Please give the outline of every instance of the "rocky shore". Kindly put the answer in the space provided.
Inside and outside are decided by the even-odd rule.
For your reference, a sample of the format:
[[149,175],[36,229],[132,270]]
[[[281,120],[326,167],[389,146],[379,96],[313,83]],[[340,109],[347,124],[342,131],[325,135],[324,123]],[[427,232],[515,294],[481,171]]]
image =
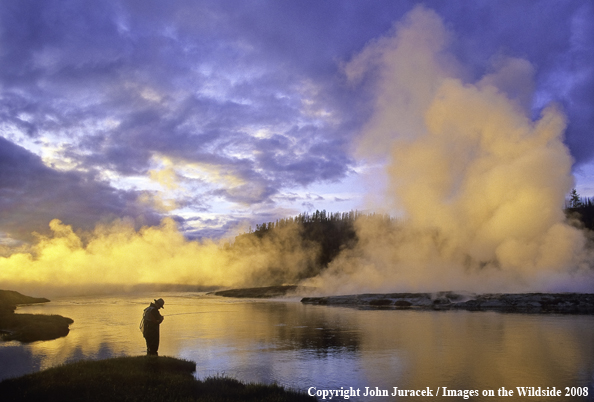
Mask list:
[[366,294],[320,297],[305,297],[300,301],[305,304],[340,306],[345,306],[366,309],[394,309],[447,310],[492,311],[527,313],[589,314],[594,314],[594,294],[574,293],[534,293],[500,294],[481,294],[446,292],[438,292],[436,293],[400,293],[378,294]]

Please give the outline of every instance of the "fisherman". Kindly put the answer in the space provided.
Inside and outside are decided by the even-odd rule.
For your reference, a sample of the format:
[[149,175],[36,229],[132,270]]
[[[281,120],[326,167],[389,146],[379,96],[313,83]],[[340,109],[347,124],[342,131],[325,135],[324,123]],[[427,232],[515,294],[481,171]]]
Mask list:
[[162,322],[164,318],[159,311],[160,308],[164,308],[164,301],[161,297],[144,310],[143,317],[141,321],[140,328],[146,341],[147,347],[147,355],[158,356],[159,338],[159,326]]

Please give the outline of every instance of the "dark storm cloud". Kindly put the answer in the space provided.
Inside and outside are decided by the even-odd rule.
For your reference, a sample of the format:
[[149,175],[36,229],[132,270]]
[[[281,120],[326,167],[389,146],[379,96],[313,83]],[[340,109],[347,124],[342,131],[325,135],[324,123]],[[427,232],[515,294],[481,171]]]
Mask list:
[[[168,158],[178,163],[197,164],[237,180],[234,184],[218,183],[194,198],[202,212],[219,197],[243,205],[273,205],[281,193],[320,182],[339,182],[355,166],[350,145],[371,112],[365,88],[348,85],[340,67],[370,42],[387,33],[418,1],[301,1],[297,2],[220,0],[214,1],[124,1],[6,0],[0,10],[0,128],[4,137],[23,145],[22,137],[62,143],[59,155],[85,171],[107,169],[122,176],[145,175],[154,167],[155,157]],[[495,55],[522,57],[535,66],[536,93],[535,110],[543,106],[545,101],[561,101],[570,119],[566,140],[578,164],[590,161],[594,155],[593,125],[594,91],[592,37],[593,13],[590,1],[428,1],[422,3],[436,10],[455,35],[454,50],[472,80],[490,70]],[[46,175],[63,178],[96,193],[77,196],[92,199],[97,210],[123,214],[131,204],[130,193],[119,192],[88,175],[44,170]],[[2,203],[17,205],[14,193],[6,190]],[[19,170],[22,182],[29,182],[25,176],[34,171]],[[36,169],[43,170],[40,160],[29,157]],[[76,215],[86,225],[92,220]]]
[[116,190],[108,185],[96,180],[92,175],[73,172],[59,172],[44,165],[39,157],[1,137],[0,139],[0,229],[19,239],[28,239],[33,231],[46,232],[49,222],[53,219],[59,219],[68,224],[75,223],[79,227],[90,230],[99,221],[122,216],[144,217],[144,224],[154,224],[159,222],[158,216],[149,209],[140,209],[136,203],[137,194]]
[[591,160],[594,150],[594,5],[591,1],[580,6],[571,18],[569,44],[569,48],[563,57],[554,61],[554,68],[545,76],[546,82],[544,87],[550,86],[550,93],[558,95],[568,115],[567,142],[578,164]]

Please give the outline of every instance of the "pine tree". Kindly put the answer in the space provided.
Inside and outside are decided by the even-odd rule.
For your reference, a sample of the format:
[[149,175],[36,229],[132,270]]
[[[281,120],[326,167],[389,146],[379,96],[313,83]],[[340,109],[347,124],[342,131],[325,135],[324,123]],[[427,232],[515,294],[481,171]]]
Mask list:
[[570,207],[573,208],[578,208],[582,206],[583,205],[579,195],[577,192],[578,191],[574,188],[570,194]]

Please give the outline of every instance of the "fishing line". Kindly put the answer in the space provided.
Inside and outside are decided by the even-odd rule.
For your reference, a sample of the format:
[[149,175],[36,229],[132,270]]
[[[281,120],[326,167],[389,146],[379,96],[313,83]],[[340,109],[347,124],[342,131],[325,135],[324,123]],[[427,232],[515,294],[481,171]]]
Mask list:
[[235,311],[206,311],[202,312],[189,312],[183,313],[167,314],[163,316],[166,317],[167,317],[179,315],[198,314],[215,313],[233,312]]

